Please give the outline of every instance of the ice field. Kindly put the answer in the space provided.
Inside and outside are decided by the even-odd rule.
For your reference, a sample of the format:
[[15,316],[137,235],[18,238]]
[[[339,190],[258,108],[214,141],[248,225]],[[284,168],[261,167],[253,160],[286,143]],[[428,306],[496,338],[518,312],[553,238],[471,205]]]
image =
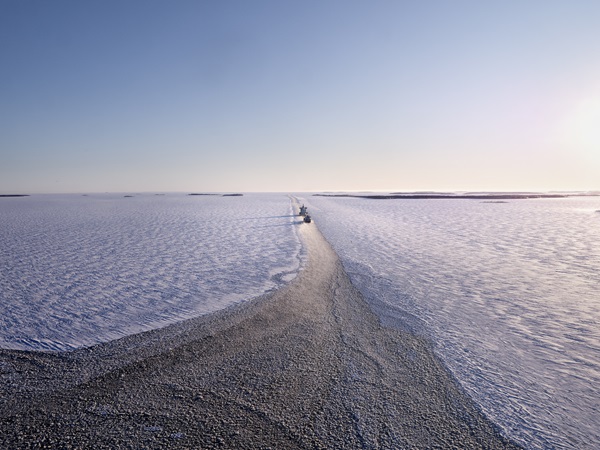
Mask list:
[[[308,205],[314,221],[337,252],[351,278],[384,323],[425,335],[466,391],[508,436],[531,449],[561,448],[594,449],[600,441],[600,273],[600,201],[598,197],[487,202],[476,200],[378,200],[297,196]],[[238,197],[140,194],[129,198],[117,194],[88,195],[44,195],[0,201],[0,347],[15,349],[62,351],[95,344],[211,312],[254,298],[293,279],[306,259],[295,229],[301,225],[286,194],[248,194]]]
[[240,197],[169,195],[162,196],[147,194],[126,198],[122,195],[46,195],[1,200],[0,208],[0,346],[5,348],[39,350],[66,350],[109,340],[221,309],[233,303],[253,298],[292,279],[300,268],[300,244],[295,234],[290,200],[285,194],[247,195]]
[[352,280],[386,321],[427,335],[434,343],[436,350],[470,394],[503,430],[528,448],[597,448],[600,437],[600,214],[600,198],[518,200],[502,203],[467,200],[374,200],[305,196],[318,226],[337,251]]

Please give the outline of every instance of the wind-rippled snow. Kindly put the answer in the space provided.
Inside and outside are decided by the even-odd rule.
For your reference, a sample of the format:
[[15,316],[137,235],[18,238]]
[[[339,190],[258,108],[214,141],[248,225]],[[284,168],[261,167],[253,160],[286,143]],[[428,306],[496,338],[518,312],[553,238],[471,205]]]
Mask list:
[[597,449],[600,442],[600,245],[600,199],[519,200],[506,203],[487,203],[470,200],[372,200],[349,198],[306,197],[311,215],[340,256],[351,278],[382,317],[396,316],[398,324],[428,335],[456,377],[489,417],[501,426],[506,434],[530,449],[562,448],[577,449]]
[[66,350],[109,340],[222,309],[234,303],[253,298],[294,278],[300,266],[301,248],[294,229],[290,199],[284,195],[258,194],[239,197],[168,195],[164,196],[142,195],[131,198],[106,194],[85,196],[36,196],[27,198],[1,199],[0,211],[0,346],[4,348],[38,350]]

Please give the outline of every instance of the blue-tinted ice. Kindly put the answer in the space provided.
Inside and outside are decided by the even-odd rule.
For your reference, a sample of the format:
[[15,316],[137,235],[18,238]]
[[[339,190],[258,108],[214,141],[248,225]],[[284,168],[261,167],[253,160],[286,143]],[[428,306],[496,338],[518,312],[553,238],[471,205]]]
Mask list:
[[285,195],[246,195],[239,197],[169,195],[161,196],[147,194],[131,197],[104,194],[85,196],[38,196],[3,200],[0,205],[0,346],[5,348],[43,350],[65,350],[94,344],[215,311],[237,302],[251,299],[292,279],[300,268],[300,245],[294,230],[290,199]]
[[508,434],[530,448],[598,448],[600,441],[600,260],[600,199],[519,200],[506,203],[486,203],[470,200],[367,200],[351,198],[307,197],[301,199],[307,202],[317,225],[339,254],[351,278],[385,321],[422,333],[430,337],[439,353],[469,393]]

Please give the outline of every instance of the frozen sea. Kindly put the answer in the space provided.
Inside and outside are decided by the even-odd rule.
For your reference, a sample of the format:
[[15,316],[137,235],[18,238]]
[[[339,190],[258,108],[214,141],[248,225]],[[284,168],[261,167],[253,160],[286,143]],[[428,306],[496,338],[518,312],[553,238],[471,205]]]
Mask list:
[[282,194],[246,194],[240,197],[137,194],[130,198],[123,195],[98,195],[36,195],[27,198],[0,198],[0,347],[29,350],[67,350],[95,344],[215,311],[262,294],[294,278],[299,269],[303,255],[293,224],[294,220],[289,197]]
[[537,199],[491,203],[474,200],[378,200],[303,196],[318,226],[338,253],[352,280],[385,321],[426,335],[455,376],[486,413],[509,436],[529,449],[599,449],[600,442],[600,198]]
[[[301,196],[318,226],[339,254],[350,277],[385,323],[426,335],[463,387],[508,436],[531,449],[594,449],[600,441],[600,212],[600,198],[539,199],[489,203],[473,200],[377,200]],[[277,288],[294,278],[305,261],[289,196],[281,194],[246,194],[242,197],[190,196],[183,194],[125,196],[107,194],[99,195],[46,195],[0,199],[0,347],[31,350],[68,350],[106,341],[218,310]]]

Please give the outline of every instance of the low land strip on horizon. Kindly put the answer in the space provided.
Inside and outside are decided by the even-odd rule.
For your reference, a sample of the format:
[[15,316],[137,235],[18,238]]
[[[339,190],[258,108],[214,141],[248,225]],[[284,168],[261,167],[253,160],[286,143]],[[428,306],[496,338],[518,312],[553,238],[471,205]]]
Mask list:
[[314,196],[329,197],[337,197],[358,198],[384,200],[393,199],[404,199],[408,200],[419,199],[462,199],[485,200],[509,200],[532,199],[552,199],[578,197],[582,197],[600,196],[600,193],[510,193],[496,194],[492,193],[488,194],[436,194],[438,193],[410,194],[395,193],[387,194],[347,194],[313,194]]

